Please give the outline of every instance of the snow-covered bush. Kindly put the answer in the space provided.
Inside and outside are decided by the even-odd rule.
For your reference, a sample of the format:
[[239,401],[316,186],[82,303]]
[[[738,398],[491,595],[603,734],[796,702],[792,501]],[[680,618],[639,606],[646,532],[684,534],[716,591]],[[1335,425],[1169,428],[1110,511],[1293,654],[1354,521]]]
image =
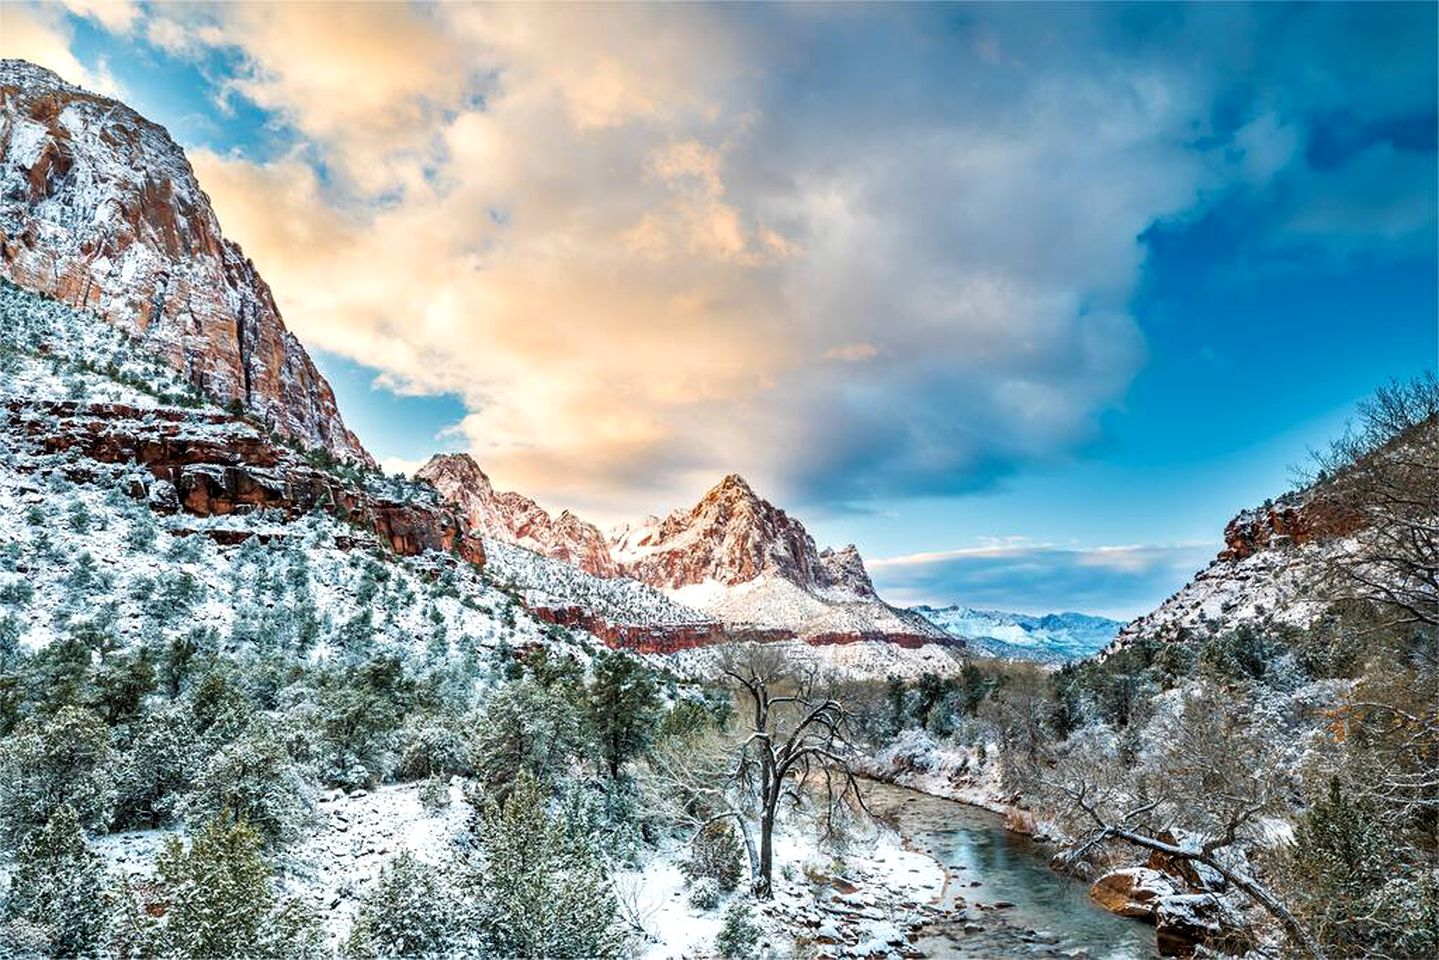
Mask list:
[[697,833],[691,844],[690,858],[684,864],[685,873],[693,880],[705,878],[713,879],[721,890],[728,892],[736,888],[742,876],[744,868],[744,852],[736,832],[730,823],[722,820],[709,823]]
[[122,755],[118,765],[116,823],[123,828],[157,827],[171,819],[196,773],[199,762],[198,744],[190,711],[182,704],[170,704],[156,709],[138,724],[130,747]]
[[[35,955],[62,957],[91,955],[101,946],[110,921],[105,895],[107,884],[105,868],[99,856],[88,850],[78,816],[69,806],[59,806],[44,826],[27,835],[16,853],[14,874],[3,907],[0,943],[7,943],[20,954],[27,945]],[[9,950],[0,946],[0,955],[10,955]]]
[[295,838],[308,826],[313,814],[313,788],[302,771],[268,729],[257,725],[221,748],[206,760],[184,805],[187,818],[196,825],[225,814],[243,820],[268,844],[281,844]]
[[439,954],[454,948],[457,922],[454,891],[448,887],[440,870],[419,861],[408,850],[395,856],[382,870],[378,879],[365,896],[344,950],[346,957],[362,960],[367,958],[428,956]]
[[722,900],[722,892],[718,881],[711,877],[701,877],[693,882],[690,889],[689,900],[690,905],[702,910],[714,910]]
[[759,927],[754,923],[749,905],[737,899],[725,912],[721,929],[716,937],[715,948],[718,953],[729,960],[738,960],[752,956],[761,934]]
[[469,774],[471,749],[470,738],[464,718],[456,716],[443,717],[429,712],[414,714],[406,719],[399,733],[399,757],[394,773],[399,779],[410,780],[456,774]]
[[157,897],[166,905],[161,923],[142,925],[142,955],[205,957],[278,956],[301,958],[322,956],[322,937],[317,919],[298,901],[281,899],[270,866],[262,855],[263,837],[246,823],[225,815],[209,820],[187,845],[173,837],[156,861]]
[[18,842],[30,829],[44,825],[62,807],[69,807],[82,827],[103,828],[108,824],[115,798],[109,730],[92,711],[66,705],[52,717],[32,717],[24,721],[9,738],[0,743],[0,830],[7,841]]

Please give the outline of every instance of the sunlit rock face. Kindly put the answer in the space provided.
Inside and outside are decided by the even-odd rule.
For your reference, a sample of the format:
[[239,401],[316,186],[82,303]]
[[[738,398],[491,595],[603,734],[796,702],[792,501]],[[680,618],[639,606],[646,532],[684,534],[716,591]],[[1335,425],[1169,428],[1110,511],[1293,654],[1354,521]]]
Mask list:
[[214,212],[182,150],[162,128],[121,103],[70,85],[49,71],[20,60],[0,61],[0,273],[18,285],[95,312],[136,338],[211,396],[254,414],[271,430],[339,458],[374,463],[341,419],[332,390],[297,339],[286,328],[267,285],[237,245],[224,237]]
[[846,599],[873,599],[874,590],[859,554],[852,545],[841,551],[820,550],[802,524],[756,494],[743,477],[732,473],[707,492],[693,508],[676,510],[663,520],[654,519],[616,531],[612,543],[615,555],[628,575],[662,588],[678,588],[712,582],[729,586],[746,583],[765,575],[776,576],[808,590],[846,594]]
[[553,517],[534,501],[518,493],[495,490],[489,479],[473,458],[466,454],[435,455],[416,475],[436,488],[445,499],[460,509],[474,530],[483,535],[521,546],[541,555],[570,564],[589,574],[601,577],[616,577],[620,572],[599,529],[567,511]]

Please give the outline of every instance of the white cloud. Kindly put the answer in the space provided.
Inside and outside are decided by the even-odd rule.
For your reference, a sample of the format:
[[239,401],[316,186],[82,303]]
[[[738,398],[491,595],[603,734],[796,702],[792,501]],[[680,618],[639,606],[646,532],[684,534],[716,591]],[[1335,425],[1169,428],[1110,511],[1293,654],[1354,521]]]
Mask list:
[[24,59],[50,69],[68,81],[96,92],[114,95],[123,94],[112,77],[105,69],[91,71],[72,53],[73,29],[63,16],[60,7],[31,6],[14,3],[0,3],[0,57]]

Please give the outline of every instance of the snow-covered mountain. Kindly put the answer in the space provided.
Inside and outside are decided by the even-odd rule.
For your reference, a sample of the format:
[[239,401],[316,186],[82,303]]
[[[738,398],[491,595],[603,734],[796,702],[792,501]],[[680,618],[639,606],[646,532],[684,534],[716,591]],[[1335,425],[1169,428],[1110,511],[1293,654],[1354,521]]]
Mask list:
[[620,576],[619,567],[612,558],[604,536],[598,528],[566,510],[554,517],[529,498],[514,492],[495,490],[486,474],[469,454],[440,454],[432,457],[416,474],[416,478],[434,486],[444,498],[462,510],[474,530],[487,537],[521,546],[539,555],[570,564],[589,574],[600,577]]
[[964,639],[970,650],[977,654],[1008,659],[1030,659],[1045,662],[1063,662],[1087,657],[1099,652],[1110,644],[1124,625],[1121,621],[1071,612],[1039,616],[958,606],[936,607],[922,605],[910,609],[954,636]]
[[[801,523],[759,495],[738,474],[725,477],[690,508],[618,528],[606,540],[596,527],[566,511],[555,517],[521,494],[497,491],[471,456],[436,455],[416,474],[462,511],[473,528],[495,541],[513,544],[594,577],[628,579],[663,592],[691,615],[760,640],[799,639],[818,644],[887,640],[913,648],[928,643],[954,643],[952,638],[919,615],[886,605],[876,594],[856,547],[821,550]],[[581,599],[595,593],[581,576],[565,590],[551,569],[546,592],[552,605],[563,600],[568,608],[599,614]],[[697,645],[701,637],[716,637],[687,626],[684,639],[650,638],[644,645],[654,649]]]
[[372,464],[370,456],[342,421],[331,389],[297,339],[287,330],[268,287],[237,245],[227,239],[183,152],[164,129],[123,104],[72,85],[47,70],[21,60],[3,60],[0,69],[0,276],[76,307],[92,310],[134,337],[207,395],[255,414],[268,429],[339,458]]
[[1142,638],[1159,641],[1208,636],[1241,626],[1279,625],[1306,628],[1327,612],[1332,602],[1320,582],[1324,567],[1335,552],[1349,549],[1348,526],[1333,526],[1304,515],[1301,498],[1291,495],[1273,506],[1241,513],[1226,528],[1226,548],[1204,569],[1152,611],[1127,624],[1116,637],[1115,649]]
[[707,492],[693,508],[675,510],[662,520],[654,518],[614,531],[611,540],[614,555],[627,574],[659,587],[674,589],[711,583],[733,586],[771,575],[786,580],[811,593],[840,600],[874,599],[874,588],[853,544],[840,551],[820,550],[801,523],[755,493],[743,477],[732,473]]
[[738,474],[728,475],[691,507],[617,529],[611,533],[612,554],[625,574],[665,590],[682,603],[710,614],[736,630],[767,639],[795,637],[817,645],[880,640],[915,648],[934,643],[954,645],[953,639],[919,615],[890,606],[878,598],[857,549],[851,544],[840,550],[819,549],[802,523],[760,496]]

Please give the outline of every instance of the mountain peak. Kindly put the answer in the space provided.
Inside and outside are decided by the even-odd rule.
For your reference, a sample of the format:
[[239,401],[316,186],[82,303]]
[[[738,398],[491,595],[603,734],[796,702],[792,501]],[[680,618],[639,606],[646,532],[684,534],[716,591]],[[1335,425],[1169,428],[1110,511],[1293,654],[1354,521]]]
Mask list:
[[483,486],[486,490],[491,488],[490,480],[474,458],[468,453],[446,453],[433,455],[416,473],[417,478],[428,480],[434,485],[434,476],[444,475],[470,486]]
[[675,589],[710,582],[733,586],[765,576],[776,576],[811,591],[839,590],[847,596],[873,599],[874,591],[857,551],[851,546],[842,551],[820,551],[803,524],[757,494],[740,474],[727,474],[690,509],[678,509],[664,519],[621,528],[612,539],[613,553],[625,572],[656,587]]
[[725,476],[713,487],[706,494],[700,502],[722,499],[738,499],[761,500],[750,485],[739,473],[730,473]]

